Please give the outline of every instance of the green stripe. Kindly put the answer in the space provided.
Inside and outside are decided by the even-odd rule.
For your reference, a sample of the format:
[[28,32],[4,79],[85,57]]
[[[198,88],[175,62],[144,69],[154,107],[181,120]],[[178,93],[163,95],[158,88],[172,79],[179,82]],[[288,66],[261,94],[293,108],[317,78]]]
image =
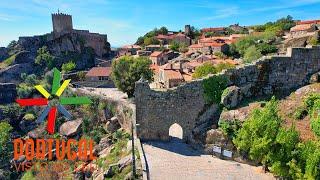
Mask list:
[[89,99],[90,98],[83,96],[85,97],[61,97],[60,99],[60,103],[63,105],[78,104],[89,104],[93,102]]
[[52,87],[52,91],[51,94],[56,94],[56,93],[60,86],[61,75],[60,71],[56,68],[54,68],[53,81]]

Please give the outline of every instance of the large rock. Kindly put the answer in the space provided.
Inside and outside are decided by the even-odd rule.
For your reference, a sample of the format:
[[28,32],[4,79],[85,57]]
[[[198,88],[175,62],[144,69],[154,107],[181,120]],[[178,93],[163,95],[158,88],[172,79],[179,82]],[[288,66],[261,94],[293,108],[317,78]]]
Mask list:
[[4,47],[0,47],[0,62],[1,62],[9,57],[8,50],[8,49]]
[[127,166],[131,164],[132,162],[132,155],[130,154],[126,156],[121,159],[117,162],[119,169],[120,172]]
[[228,87],[224,90],[221,98],[221,102],[225,107],[229,108],[233,108],[237,106],[241,102],[242,98],[243,98],[242,93],[240,88],[236,86],[231,86],[229,87]]
[[78,120],[68,121],[66,122],[61,125],[59,131],[60,134],[66,136],[73,136],[79,133],[81,129],[82,119],[76,119]]
[[[0,104],[3,104],[10,103],[14,102],[17,96],[17,94],[16,85],[12,83],[0,83]],[[2,119],[1,117],[2,112],[0,112],[0,119]]]
[[7,82],[14,83],[18,83],[22,81],[21,76],[22,73],[30,74],[34,72],[34,69],[35,67],[33,63],[22,63],[20,64],[15,64],[4,69],[1,69],[0,72],[0,82]]
[[22,131],[27,133],[28,132],[36,128],[37,124],[33,121],[22,120],[21,122],[20,120],[19,126]]
[[42,126],[38,127],[35,129],[31,131],[29,131],[27,135],[31,138],[36,139],[44,137],[46,131],[46,127],[45,126]]
[[227,110],[223,111],[220,115],[219,121],[240,121],[242,122],[246,120],[250,114],[253,109],[261,107],[261,103],[252,103],[247,106],[235,109],[236,110]]
[[22,51],[18,53],[17,53],[15,57],[14,63],[16,64],[27,63],[31,63],[29,62],[33,63],[35,58],[35,56],[28,51]]
[[111,133],[115,132],[115,131],[121,127],[120,125],[117,117],[112,117],[106,124],[105,126],[105,130]]

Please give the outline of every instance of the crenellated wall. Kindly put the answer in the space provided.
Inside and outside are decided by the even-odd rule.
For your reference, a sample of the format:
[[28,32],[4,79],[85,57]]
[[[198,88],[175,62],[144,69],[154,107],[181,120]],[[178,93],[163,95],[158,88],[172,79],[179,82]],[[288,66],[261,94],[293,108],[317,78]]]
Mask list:
[[[169,140],[169,128],[172,124],[177,123],[183,128],[183,139],[189,141],[196,127],[200,124],[205,123],[201,117],[208,108],[204,99],[204,92],[202,84],[202,80],[196,80],[176,88],[165,91],[159,91],[151,90],[146,82],[140,81],[136,83],[135,99],[136,107],[136,112],[137,132],[138,137],[144,140]],[[320,70],[320,46],[314,46],[305,48],[288,48],[286,56],[275,56],[263,58],[252,64],[237,67],[236,69],[230,69],[216,75],[210,76],[225,76],[229,81],[228,86],[234,85],[239,87],[244,97],[248,98],[256,96],[271,95],[277,93],[289,93],[294,90],[309,83],[310,76]]]

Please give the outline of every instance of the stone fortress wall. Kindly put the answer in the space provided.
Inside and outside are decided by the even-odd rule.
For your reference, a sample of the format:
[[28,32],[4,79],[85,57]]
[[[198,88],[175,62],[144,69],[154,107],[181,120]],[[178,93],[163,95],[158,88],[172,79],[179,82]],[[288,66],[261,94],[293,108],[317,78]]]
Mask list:
[[[136,83],[135,101],[136,105],[137,136],[143,140],[169,140],[169,127],[175,123],[179,124],[183,130],[183,139],[187,141],[192,141],[196,127],[202,127],[201,124],[205,124],[214,120],[210,116],[203,118],[215,105],[210,108],[206,105],[204,97],[204,92],[202,84],[203,79],[193,81],[187,84],[165,91],[160,91],[152,90],[146,82],[140,81]],[[239,87],[241,92],[245,98],[282,93],[289,93],[293,90],[305,85],[309,83],[310,76],[320,71],[320,46],[315,46],[304,48],[288,48],[286,56],[275,56],[263,58],[251,64],[238,67],[234,69],[228,69],[217,75],[210,76],[225,76],[229,81],[228,86],[235,86]]]

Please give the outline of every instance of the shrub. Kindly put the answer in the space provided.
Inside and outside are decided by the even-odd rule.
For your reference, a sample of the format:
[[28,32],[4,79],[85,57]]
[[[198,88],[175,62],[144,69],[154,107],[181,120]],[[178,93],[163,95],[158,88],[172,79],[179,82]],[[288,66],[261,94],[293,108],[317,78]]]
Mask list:
[[35,118],[34,114],[30,113],[28,113],[24,115],[23,119],[27,121],[31,121],[35,120]]
[[74,62],[70,61],[68,63],[64,63],[62,66],[62,71],[67,73],[68,72],[69,72],[75,69],[76,68],[76,64]]
[[204,77],[210,74],[214,74],[217,73],[217,70],[212,63],[208,62],[196,68],[194,74],[193,72],[192,77],[196,79]]
[[250,63],[254,61],[260,59],[258,58],[262,57],[261,51],[259,50],[254,46],[250,46],[245,52],[244,57],[244,63]]
[[228,80],[227,77],[221,75],[219,76],[213,76],[209,78],[203,80],[202,83],[204,91],[204,97],[206,101],[207,104],[211,104],[213,103],[220,104],[221,96],[223,92],[227,85]]
[[112,62],[112,79],[116,86],[116,87],[122,91],[127,93],[129,97],[132,97],[134,93],[135,86],[135,82],[139,80],[142,76],[146,81],[151,81],[153,78],[153,72],[150,68],[151,62],[151,60],[145,57],[140,57],[136,58],[127,56],[124,56],[120,58],[119,59]]
[[219,121],[219,127],[230,139],[234,139],[236,136],[241,126],[241,122],[237,120],[229,121],[228,121],[223,120]]
[[47,67],[49,70],[53,68],[54,65],[54,61],[55,57],[51,55],[47,47],[48,46],[44,46],[40,48],[37,51],[37,55],[35,61],[35,63],[43,67]]
[[277,108],[278,102],[273,97],[266,105],[263,109],[259,110],[260,109],[255,109],[248,119],[244,123],[237,136],[233,141],[236,146],[239,150],[243,152],[248,153],[250,158],[266,164],[268,156],[267,155],[272,149],[277,136],[278,129],[279,129],[281,124],[281,120],[277,113]]

